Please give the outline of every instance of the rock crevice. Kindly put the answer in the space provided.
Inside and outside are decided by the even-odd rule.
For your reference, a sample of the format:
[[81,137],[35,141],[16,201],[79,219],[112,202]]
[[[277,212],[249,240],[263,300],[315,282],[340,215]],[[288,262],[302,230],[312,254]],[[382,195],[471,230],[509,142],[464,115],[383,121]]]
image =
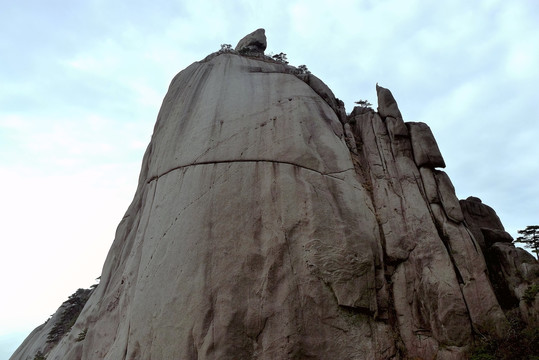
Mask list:
[[[341,170],[337,170],[330,172],[322,172],[318,170],[300,165],[295,163],[289,162],[272,160],[264,159],[237,159],[235,160],[223,160],[217,161],[197,162],[185,165],[181,165],[163,172],[163,173],[159,175],[153,176],[145,182],[149,183],[156,180],[174,171],[180,170],[189,167],[193,166],[210,165],[220,164],[243,163],[260,163],[264,162],[276,164],[283,164],[301,168],[311,171],[315,172],[323,176],[332,176],[355,170],[354,167]],[[341,178],[335,177],[337,179]]]

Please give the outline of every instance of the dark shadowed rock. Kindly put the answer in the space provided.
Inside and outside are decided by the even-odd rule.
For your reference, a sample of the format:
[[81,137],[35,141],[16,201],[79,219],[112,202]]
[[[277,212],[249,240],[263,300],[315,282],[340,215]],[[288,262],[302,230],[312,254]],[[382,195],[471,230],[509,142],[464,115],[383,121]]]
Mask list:
[[514,239],[513,239],[511,235],[505,231],[497,229],[487,228],[480,228],[482,234],[487,248],[498,242],[512,243]]
[[494,210],[487,205],[482,203],[481,199],[474,197],[469,197],[465,200],[460,200],[459,202],[466,222],[468,227],[484,251],[487,248],[482,229],[489,229],[503,231],[504,233],[505,230],[499,218]]
[[501,306],[506,310],[519,309],[522,316],[529,319],[532,324],[537,322],[539,313],[537,308],[526,303],[523,297],[528,287],[539,282],[539,265],[537,261],[533,256],[523,249],[515,247],[513,244],[505,242],[496,242],[485,251],[489,272],[489,276],[498,300]]
[[460,200],[461,207],[468,227],[481,246],[486,260],[489,276],[499,304],[506,310],[518,309],[522,317],[532,324],[537,324],[539,314],[537,306],[528,304],[522,299],[529,286],[539,281],[539,264],[535,258],[525,250],[515,247],[511,235],[504,231],[502,223],[494,210],[476,197],[469,197],[465,200]]
[[247,35],[239,41],[235,49],[236,51],[243,52],[248,52],[259,53],[263,54],[267,46],[267,43],[264,29],[260,28],[251,33]]

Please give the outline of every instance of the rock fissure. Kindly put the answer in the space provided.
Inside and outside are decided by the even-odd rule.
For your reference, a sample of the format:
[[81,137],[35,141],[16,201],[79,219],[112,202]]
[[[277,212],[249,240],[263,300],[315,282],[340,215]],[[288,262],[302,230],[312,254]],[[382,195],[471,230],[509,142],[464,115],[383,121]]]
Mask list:
[[348,171],[354,171],[354,168],[348,168],[346,169],[328,172],[324,172],[292,162],[271,160],[249,159],[239,159],[237,160],[206,161],[197,162],[185,165],[178,166],[170,169],[164,172],[159,175],[153,176],[145,182],[148,184],[172,172],[183,169],[193,166],[208,165],[220,164],[241,163],[266,163],[281,164],[293,166],[297,168],[300,168],[317,173],[323,176],[328,176],[338,180],[344,180],[333,175],[344,173]]

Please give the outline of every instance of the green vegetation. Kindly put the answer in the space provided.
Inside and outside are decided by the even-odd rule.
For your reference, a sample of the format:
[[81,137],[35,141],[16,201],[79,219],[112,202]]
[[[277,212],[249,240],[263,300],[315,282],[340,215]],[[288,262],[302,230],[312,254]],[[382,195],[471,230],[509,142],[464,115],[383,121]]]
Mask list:
[[311,73],[308,69],[306,65],[300,65],[296,68],[298,69],[298,73],[301,74],[311,74]]
[[287,55],[285,53],[281,52],[281,53],[274,55],[271,57],[276,61],[285,64],[285,65],[289,63],[287,60]]
[[539,326],[532,327],[528,326],[522,321],[517,312],[512,312],[508,317],[510,326],[507,332],[502,336],[492,335],[496,332],[486,330],[476,342],[474,346],[469,349],[468,356],[469,360],[539,360]]
[[528,305],[531,305],[534,301],[537,294],[538,292],[539,294],[539,284],[535,284],[528,286],[522,298]]
[[33,359],[34,360],[46,360],[46,356],[44,356],[44,354],[40,351],[38,351],[35,355]]
[[232,52],[233,50],[232,46],[230,45],[232,44],[221,44],[221,47],[220,52]]
[[[232,48],[231,44],[221,44],[220,50],[216,54],[231,53],[238,54],[242,56],[259,58],[266,61],[271,60],[269,61],[280,63],[285,65],[289,64],[286,53],[281,52],[277,54],[273,54],[272,52],[268,53],[265,55],[258,52],[250,49],[247,47],[242,48],[238,51]],[[311,72],[306,65],[302,64],[296,68],[296,74],[311,74]]]
[[523,235],[514,240],[514,243],[523,243],[525,248],[531,249],[535,254],[537,259],[539,260],[539,225],[534,225],[532,226],[528,226],[523,230],[519,230],[518,233]]
[[355,103],[359,105],[361,107],[367,108],[371,108],[372,106],[372,104],[367,100],[359,99],[361,100],[356,101]]
[[78,289],[75,293],[70,296],[67,301],[62,304],[63,310],[59,320],[54,325],[47,337],[47,342],[52,343],[58,343],[61,338],[67,333],[69,332],[76,321],[88,299],[92,291],[89,289]]
[[77,338],[76,341],[79,342],[84,340],[86,336],[88,329],[89,328],[85,328],[82,332],[79,333]]

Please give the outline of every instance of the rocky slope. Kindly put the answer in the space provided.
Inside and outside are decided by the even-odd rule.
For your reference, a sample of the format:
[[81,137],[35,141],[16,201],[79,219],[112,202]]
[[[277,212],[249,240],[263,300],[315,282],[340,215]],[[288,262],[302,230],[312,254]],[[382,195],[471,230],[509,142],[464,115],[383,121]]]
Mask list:
[[445,165],[430,128],[424,123],[405,123],[390,90],[377,86],[378,111],[357,107],[347,116],[342,104],[320,79],[262,55],[267,43],[262,29],[241,40],[236,49],[216,53],[186,68],[173,79],[160,111],[149,146],[146,151],[135,197],[118,227],[115,239],[104,265],[100,284],[94,291],[71,330],[53,348],[39,345],[48,330],[38,328],[10,359],[31,359],[40,350],[50,359],[459,359],[480,333],[503,333],[507,328],[506,312],[516,310],[530,325],[537,322],[538,301],[522,301],[524,290],[537,281],[538,263],[513,246],[494,212],[474,198],[459,202],[448,175],[439,169]]

